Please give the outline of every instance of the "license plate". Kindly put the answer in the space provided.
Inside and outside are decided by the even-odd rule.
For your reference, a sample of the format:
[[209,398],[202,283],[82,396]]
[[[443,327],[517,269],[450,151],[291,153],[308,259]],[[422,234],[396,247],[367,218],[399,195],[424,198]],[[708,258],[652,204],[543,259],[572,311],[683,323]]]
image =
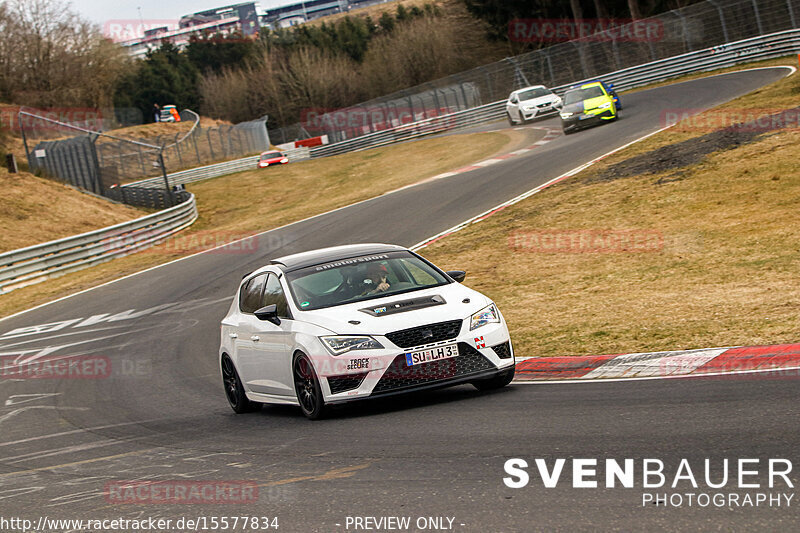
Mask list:
[[454,357],[459,355],[457,344],[449,344],[433,348],[406,353],[406,361],[408,366],[425,363],[442,359]]

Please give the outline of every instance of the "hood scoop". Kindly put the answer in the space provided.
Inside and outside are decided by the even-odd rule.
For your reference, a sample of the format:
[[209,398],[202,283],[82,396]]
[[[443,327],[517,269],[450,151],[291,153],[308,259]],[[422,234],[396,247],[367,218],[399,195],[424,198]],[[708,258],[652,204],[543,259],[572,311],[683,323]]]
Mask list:
[[442,296],[438,295],[433,296],[396,301],[383,305],[360,309],[358,310],[372,316],[382,316],[405,312],[434,306],[447,304]]

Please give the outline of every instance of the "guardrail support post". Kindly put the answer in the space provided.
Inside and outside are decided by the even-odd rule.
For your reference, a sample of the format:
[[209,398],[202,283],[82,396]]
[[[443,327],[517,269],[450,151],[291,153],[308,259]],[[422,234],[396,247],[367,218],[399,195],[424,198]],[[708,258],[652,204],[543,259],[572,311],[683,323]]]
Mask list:
[[797,25],[794,12],[793,10],[792,1],[790,0],[786,0],[787,7],[790,18],[790,23],[791,21],[792,28],[797,28]]

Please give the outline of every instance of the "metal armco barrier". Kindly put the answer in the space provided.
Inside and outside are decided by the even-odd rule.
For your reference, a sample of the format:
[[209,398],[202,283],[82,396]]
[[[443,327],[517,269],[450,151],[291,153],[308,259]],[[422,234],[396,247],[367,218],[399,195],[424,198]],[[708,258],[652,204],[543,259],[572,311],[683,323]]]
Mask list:
[[144,249],[189,226],[195,221],[198,215],[194,196],[187,194],[185,201],[171,208],[127,222],[90,232],[0,254],[0,294],[6,293],[18,288],[91,266]]
[[[616,90],[625,90],[696,72],[708,71],[733,66],[741,63],[780,57],[800,52],[800,30],[788,30],[710,48],[603,74],[594,78],[613,83]],[[310,148],[311,158],[330,156],[409,140],[423,136],[469,126],[505,119],[505,99],[467,110],[410,123],[332,144]],[[577,80],[569,84],[551,88],[561,94],[571,86],[586,80]]]
[[[205,166],[173,173],[167,176],[170,185],[186,184],[238,172],[257,169],[258,156],[250,156],[243,158]],[[124,185],[120,188],[159,188],[164,186],[163,178],[151,178]],[[295,149],[281,151],[292,161],[302,161],[310,158],[310,148],[301,147]]]

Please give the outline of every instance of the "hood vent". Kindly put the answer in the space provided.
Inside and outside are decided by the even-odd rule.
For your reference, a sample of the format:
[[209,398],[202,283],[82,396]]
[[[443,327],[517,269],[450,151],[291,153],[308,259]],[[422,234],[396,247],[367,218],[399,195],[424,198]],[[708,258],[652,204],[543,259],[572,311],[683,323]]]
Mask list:
[[377,317],[399,313],[440,305],[447,304],[442,296],[438,295],[433,296],[417,298],[397,301],[378,306],[360,309],[359,311],[363,312],[371,316]]

